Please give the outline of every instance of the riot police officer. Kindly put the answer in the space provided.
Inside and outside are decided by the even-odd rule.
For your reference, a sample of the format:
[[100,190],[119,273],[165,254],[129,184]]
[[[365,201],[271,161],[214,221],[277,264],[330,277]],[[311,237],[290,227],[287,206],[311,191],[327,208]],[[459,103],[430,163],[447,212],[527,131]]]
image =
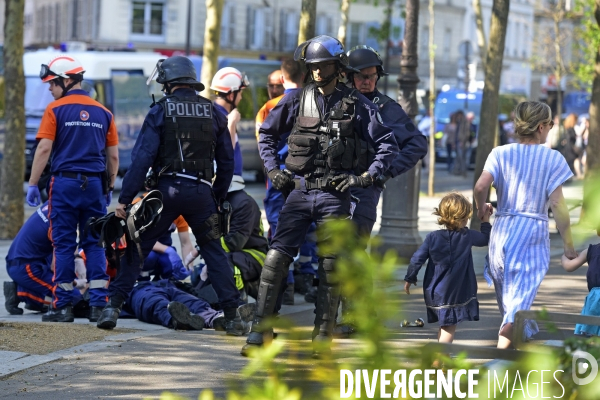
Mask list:
[[[318,225],[331,218],[347,218],[350,214],[350,187],[367,187],[388,169],[397,152],[397,147],[391,129],[383,125],[377,107],[358,92],[339,83],[340,73],[348,68],[348,61],[342,45],[336,38],[321,35],[299,45],[293,58],[304,62],[308,68],[311,81],[305,88],[283,97],[273,109],[259,129],[259,150],[269,177],[277,189],[291,191],[280,213],[277,229],[263,267],[257,302],[257,316],[241,354],[247,355],[250,348],[262,345],[265,338],[272,335],[272,331],[264,328],[264,319],[274,313],[283,278],[312,221]],[[318,269],[319,279],[315,325],[313,336],[314,351],[318,357],[318,349],[328,350],[340,292],[331,277],[334,268],[335,254],[320,256]],[[353,172],[357,165],[361,139],[370,142],[376,150],[373,162],[362,175],[356,176]],[[288,139],[289,153],[285,162],[286,170],[281,170],[276,156],[281,132],[291,132]]]
[[[167,95],[154,104],[146,117],[132,153],[132,163],[123,180],[123,186],[115,213],[119,218],[127,218],[126,208],[132,201],[144,183],[146,173],[151,166],[154,171],[159,171],[157,189],[162,193],[163,205],[160,221],[152,228],[141,234],[141,252],[144,257],[148,255],[157,239],[163,234],[177,217],[183,216],[191,228],[200,247],[202,256],[207,262],[213,283],[227,321],[227,334],[239,336],[243,334],[243,325],[236,311],[239,304],[239,295],[224,252],[221,246],[215,220],[218,215],[218,205],[226,196],[233,173],[233,150],[226,120],[220,113],[216,113],[212,103],[195,92],[204,90],[204,85],[196,80],[196,70],[190,59],[180,56],[175,56],[158,62],[156,68],[157,82],[163,85],[163,91]],[[121,266],[115,279],[109,286],[110,300],[98,320],[97,327],[105,329],[114,329],[123,303],[131,291],[141,269],[139,255],[133,250],[128,257],[122,257]],[[216,176],[213,183],[213,161],[216,161]],[[132,245],[128,249],[137,247]]]
[[[393,178],[406,172],[415,166],[419,160],[427,154],[427,138],[421,134],[399,104],[389,97],[378,91],[376,86],[379,79],[383,76],[388,75],[384,70],[382,61],[378,53],[369,46],[357,46],[347,53],[350,66],[359,72],[350,71],[348,77],[352,85],[366,97],[378,106],[385,125],[392,128],[399,148],[399,152],[388,170],[371,187],[365,188],[353,187],[350,192],[361,201],[356,204],[352,218],[356,225],[358,231],[361,235],[370,236],[376,220],[378,202],[385,183],[389,178]],[[368,142],[364,141],[361,148],[361,155],[356,172],[360,174],[367,170],[375,155],[375,149]]]

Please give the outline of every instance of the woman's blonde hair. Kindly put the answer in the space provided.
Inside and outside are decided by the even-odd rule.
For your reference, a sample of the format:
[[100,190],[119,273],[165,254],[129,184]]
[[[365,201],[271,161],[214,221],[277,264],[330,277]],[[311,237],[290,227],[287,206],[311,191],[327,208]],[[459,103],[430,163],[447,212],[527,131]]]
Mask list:
[[563,125],[566,130],[569,129],[574,128],[577,122],[577,115],[573,113],[570,113],[565,119],[563,123]]
[[529,101],[518,103],[514,110],[515,120],[514,119],[515,132],[519,138],[529,138],[535,136],[538,129],[541,124],[548,124],[552,122],[551,109],[547,104],[541,102]]
[[462,222],[468,219],[472,216],[473,208],[470,202],[462,195],[458,193],[450,193],[442,198],[438,207],[434,209],[433,215],[439,216],[437,223],[444,226],[449,230],[460,230]]

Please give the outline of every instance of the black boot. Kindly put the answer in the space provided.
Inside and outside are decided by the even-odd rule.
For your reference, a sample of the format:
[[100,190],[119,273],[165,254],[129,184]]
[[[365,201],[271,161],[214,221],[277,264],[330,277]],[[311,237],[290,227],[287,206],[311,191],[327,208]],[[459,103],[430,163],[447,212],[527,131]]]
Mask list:
[[294,288],[295,292],[305,296],[308,292],[313,286],[314,275],[307,273],[300,273],[294,275]]
[[23,315],[23,309],[18,307],[19,303],[20,303],[18,299],[17,292],[17,283],[10,281],[5,281],[3,287],[3,291],[5,299],[5,307],[7,311],[10,315]]
[[315,321],[315,327],[313,331],[313,358],[320,358],[324,355],[331,353],[330,346],[332,339],[333,331],[340,298],[339,287],[331,283],[332,279],[333,267],[335,259],[331,258],[325,258],[320,260],[319,271],[319,285],[317,295],[317,303]]
[[191,313],[188,307],[184,303],[173,301],[168,304],[167,309],[172,318],[173,329],[180,330],[201,330],[204,328],[205,322],[203,318],[199,315]]
[[90,322],[97,322],[101,315],[103,310],[103,308],[98,306],[91,306],[89,312],[89,316],[88,318]]
[[97,321],[97,327],[103,329],[112,329],[116,327],[117,322],[122,306],[124,302],[121,298],[117,297],[111,297],[108,303],[104,308],[101,313]]
[[294,305],[294,284],[292,283],[288,283],[286,289],[283,294],[283,298],[282,303],[284,305]]
[[74,322],[74,316],[71,303],[61,308],[56,309],[52,307],[48,310],[48,312],[42,315],[42,322]]
[[242,356],[248,356],[251,349],[262,346],[265,340],[272,340],[273,330],[264,328],[264,319],[272,315],[274,311],[282,282],[292,260],[292,258],[276,250],[270,250],[267,254],[261,276],[256,305],[256,315],[246,342],[241,351]]

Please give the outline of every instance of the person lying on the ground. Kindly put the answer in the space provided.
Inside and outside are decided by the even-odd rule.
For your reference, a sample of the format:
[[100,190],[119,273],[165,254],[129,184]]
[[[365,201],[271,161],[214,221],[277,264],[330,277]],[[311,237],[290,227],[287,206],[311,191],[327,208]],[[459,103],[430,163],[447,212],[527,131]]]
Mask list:
[[[144,322],[161,325],[168,328],[182,330],[201,330],[205,328],[220,330],[225,330],[225,318],[223,312],[215,310],[205,301],[177,288],[174,283],[168,280],[138,282],[126,302],[121,313],[120,317],[132,316]],[[249,331],[249,322],[253,320],[255,308],[254,304],[247,304],[237,308],[243,322],[247,327],[246,332]]]
[[[245,184],[242,176],[234,175],[226,199],[231,205],[232,210],[229,228],[229,232],[221,238],[222,247],[226,251],[229,262],[233,269],[237,288],[241,290],[245,290],[246,294],[256,298],[258,294],[258,283],[268,248],[268,243],[264,235],[260,210],[255,200],[244,191]],[[192,270],[191,264],[199,254],[198,249],[191,251],[185,258],[185,265]],[[203,269],[204,265],[198,264],[195,276]],[[201,286],[210,284],[206,276],[202,281]]]

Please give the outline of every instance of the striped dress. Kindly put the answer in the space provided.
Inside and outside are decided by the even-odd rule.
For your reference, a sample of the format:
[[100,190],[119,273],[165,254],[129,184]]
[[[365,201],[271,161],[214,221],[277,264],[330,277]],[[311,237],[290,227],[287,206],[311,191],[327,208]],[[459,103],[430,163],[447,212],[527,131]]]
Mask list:
[[[558,152],[539,145],[510,144],[493,149],[486,161],[484,169],[493,176],[498,202],[495,222],[492,229],[489,245],[489,274],[494,283],[499,308],[503,318],[501,328],[508,323],[513,323],[516,311],[530,309],[542,281],[549,268],[550,244],[547,213],[550,194],[573,175],[562,155]],[[530,320],[525,323],[524,335],[527,339],[539,331],[535,321]]]

